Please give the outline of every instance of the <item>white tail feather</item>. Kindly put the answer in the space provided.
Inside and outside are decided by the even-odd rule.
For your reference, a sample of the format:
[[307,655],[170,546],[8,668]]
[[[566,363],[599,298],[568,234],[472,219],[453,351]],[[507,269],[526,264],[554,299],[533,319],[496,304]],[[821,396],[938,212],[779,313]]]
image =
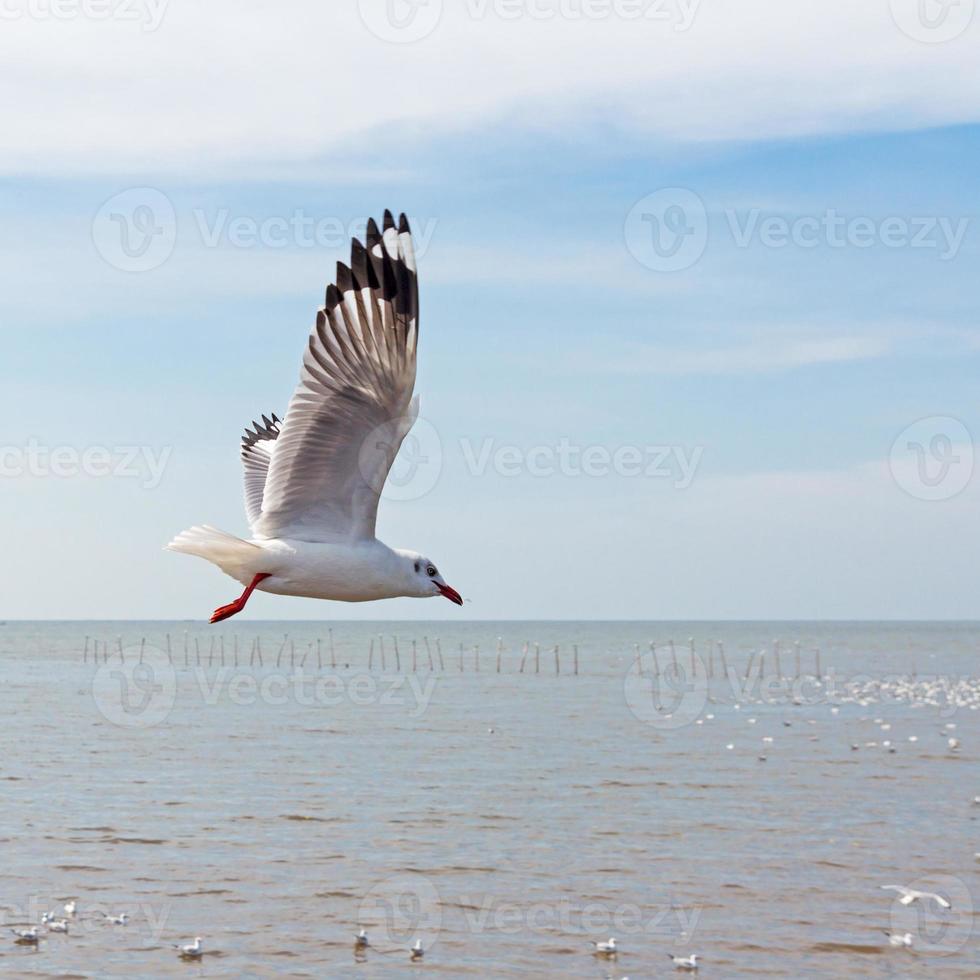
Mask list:
[[210,526],[203,525],[190,528],[180,533],[166,546],[167,550],[201,557],[216,565],[227,574],[241,581],[245,582],[251,579],[253,566],[258,553],[263,551],[259,546]]

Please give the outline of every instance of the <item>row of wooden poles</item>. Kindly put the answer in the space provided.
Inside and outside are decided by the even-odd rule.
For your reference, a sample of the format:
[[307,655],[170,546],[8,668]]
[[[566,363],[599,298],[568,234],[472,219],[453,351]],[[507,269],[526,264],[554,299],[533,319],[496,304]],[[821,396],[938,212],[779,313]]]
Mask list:
[[[285,633],[273,662],[278,669],[287,662],[290,667],[304,667],[308,664],[322,670],[328,661],[331,669],[339,667],[331,629],[329,631],[326,652],[320,638],[308,641],[306,649],[297,651],[294,641]],[[202,652],[199,638],[193,638],[193,649],[186,633],[183,638],[183,666],[208,666],[245,665],[244,651],[240,651],[237,634],[227,650],[224,636],[211,637],[206,655]],[[391,636],[391,645],[386,648],[384,636],[371,637],[368,655],[368,671],[373,670],[376,662],[383,673],[391,663],[397,673],[402,671],[402,655],[397,636]],[[410,656],[406,651],[406,668],[410,657],[411,670],[414,674],[422,666],[433,672],[437,662],[440,672],[446,672],[446,663],[439,638],[434,639],[434,650],[426,635],[423,639],[424,655],[416,640],[412,638]],[[527,641],[523,646],[518,673],[541,673],[542,653],[540,644]],[[82,662],[107,663],[110,658],[109,641],[93,639],[90,653],[90,637],[85,636],[82,654]],[[465,672],[467,661],[477,673],[481,671],[481,650],[478,644],[468,650],[460,642],[457,656],[458,672]],[[254,637],[249,647],[247,665],[265,667],[265,660],[260,637]],[[495,664],[496,673],[501,673],[504,653],[504,640],[498,637]],[[126,660],[122,637],[117,637],[113,655],[123,664]],[[165,636],[165,649],[168,663],[176,664],[171,637],[169,633]],[[561,648],[555,644],[552,651],[555,674],[561,674]],[[572,675],[579,674],[579,653],[577,645],[572,645]],[[145,663],[146,638],[142,637],[139,644],[138,663]],[[341,667],[348,669],[351,663],[343,662]]]
[[[655,641],[649,641],[649,654],[642,653],[639,643],[633,646],[641,673],[646,673],[647,662],[652,665],[652,673],[657,676],[669,668],[678,674],[685,662],[691,678],[704,671],[709,678],[730,676],[724,645],[721,641],[708,642],[705,660],[698,655],[694,638],[689,638],[686,658],[677,649],[672,638],[658,648]],[[183,636],[182,657],[184,666],[239,666],[245,664],[245,651],[240,649],[237,634],[227,649],[224,635],[210,637],[206,654],[202,651],[199,637],[190,640],[186,632]],[[279,669],[286,663],[291,667],[315,666],[322,670],[327,663],[336,671],[338,664],[332,629],[329,629],[325,651],[320,637],[307,642],[306,650],[297,651],[295,642],[285,633],[272,662]],[[422,669],[446,671],[446,660],[439,637],[432,644],[425,635],[420,646],[414,638],[405,656],[412,673]],[[402,671],[402,653],[397,636],[392,635],[387,646],[383,634],[370,639],[367,670],[372,671],[378,665],[383,673],[391,665],[397,673]],[[751,652],[744,673],[745,680],[751,676],[754,666],[762,679],[768,674],[779,679],[790,676],[783,673],[783,651],[779,640],[774,640],[771,648]],[[109,641],[85,636],[82,662],[107,663],[112,655],[125,662],[125,653],[121,636],[116,639],[115,649],[111,653]],[[542,662],[541,643],[524,641],[518,672],[541,674]],[[455,659],[458,672],[465,672],[468,664],[477,673],[484,665],[479,644],[467,649],[460,642]],[[260,637],[253,637],[247,652],[247,666],[265,667],[265,656]],[[802,677],[804,651],[797,640],[792,650],[796,678]],[[561,647],[555,644],[550,651],[555,675],[562,673]],[[503,639],[498,637],[495,658],[495,672],[501,673],[505,649]],[[181,656],[174,653],[171,635],[166,633],[165,650],[169,664],[176,664]],[[822,678],[820,648],[812,650],[815,677]],[[572,675],[579,674],[579,649],[572,644]],[[144,663],[147,643],[144,636],[139,643],[138,662]],[[351,664],[345,661],[341,666],[348,670]]]
[[[730,677],[724,644],[720,641],[708,642],[706,659],[702,659],[697,652],[694,638],[688,638],[687,667],[691,677],[695,677],[703,671],[709,679],[716,677],[716,654],[721,677]],[[791,676],[783,673],[782,649],[779,639],[773,641],[771,650],[763,649],[751,652],[743,674],[746,681],[752,674],[753,667],[757,666],[759,677],[764,679],[768,667],[772,676],[781,679]],[[649,647],[653,675],[657,676],[665,671],[668,667],[678,674],[682,668],[683,657],[679,656],[672,639],[658,650],[655,642],[650,640]],[[795,679],[803,676],[803,650],[800,642],[796,640],[793,644],[793,656],[795,664]],[[815,678],[822,678],[820,648],[812,649]],[[640,673],[646,673],[639,644],[633,644]],[[661,665],[661,652],[666,657],[665,665]]]

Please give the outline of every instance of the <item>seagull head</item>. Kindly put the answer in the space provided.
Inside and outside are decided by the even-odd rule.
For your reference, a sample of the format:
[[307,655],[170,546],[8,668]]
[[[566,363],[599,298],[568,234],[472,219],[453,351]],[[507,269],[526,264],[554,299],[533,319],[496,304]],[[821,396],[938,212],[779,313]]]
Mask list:
[[408,580],[406,595],[416,597],[428,597],[441,595],[458,605],[463,605],[463,600],[460,594],[446,583],[434,562],[422,555],[412,552],[399,552],[403,559]]

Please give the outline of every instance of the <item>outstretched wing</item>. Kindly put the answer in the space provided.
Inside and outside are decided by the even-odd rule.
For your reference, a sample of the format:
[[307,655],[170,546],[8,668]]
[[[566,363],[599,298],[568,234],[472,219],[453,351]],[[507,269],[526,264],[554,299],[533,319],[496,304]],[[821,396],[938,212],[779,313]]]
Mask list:
[[385,212],[382,232],[373,220],[368,223],[366,245],[353,240],[350,266],[338,262],[336,282],[327,288],[324,308],[319,311],[304,357],[299,381],[271,453],[258,516],[252,526],[257,537],[288,537],[309,541],[357,540],[374,537],[378,499],[399,446],[417,417],[418,403],[412,397],[415,382],[418,321],[418,287],[413,245],[408,220],[402,215],[397,226],[390,212]]
[[242,438],[241,455],[244,471],[244,487],[245,507],[249,525],[254,529],[262,511],[264,489],[275,443],[281,431],[277,415],[273,413],[271,419],[263,415],[261,424],[253,420],[251,430],[247,426]]

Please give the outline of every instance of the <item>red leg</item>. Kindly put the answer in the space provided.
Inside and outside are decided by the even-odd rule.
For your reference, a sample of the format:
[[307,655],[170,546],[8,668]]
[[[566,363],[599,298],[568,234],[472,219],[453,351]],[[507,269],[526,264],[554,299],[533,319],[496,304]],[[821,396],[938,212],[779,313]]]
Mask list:
[[239,598],[229,604],[222,606],[215,610],[210,619],[210,623],[214,624],[231,617],[242,611],[255,588],[265,579],[270,577],[270,573],[258,573],[253,579]]

